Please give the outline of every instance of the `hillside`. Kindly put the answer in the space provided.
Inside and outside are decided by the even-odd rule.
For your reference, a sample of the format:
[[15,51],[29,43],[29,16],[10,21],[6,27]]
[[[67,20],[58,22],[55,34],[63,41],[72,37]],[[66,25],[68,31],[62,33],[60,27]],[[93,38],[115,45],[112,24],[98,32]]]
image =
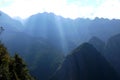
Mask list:
[[15,54],[14,57],[11,57],[8,52],[6,48],[5,48],[3,44],[0,43],[0,80],[34,80],[34,79],[30,74],[27,68],[25,63],[24,62],[22,58],[20,58],[18,54]]
[[[118,19],[112,19],[112,20],[101,18],[96,18],[92,20],[90,19],[79,18],[75,19],[65,18],[61,16],[58,16],[52,13],[47,13],[47,12],[35,14],[26,19],[27,20],[17,19],[17,20],[12,18],[4,12],[0,11],[0,27],[2,26],[4,29],[4,31],[0,37],[1,40],[7,48],[11,56],[14,56],[14,53],[17,52],[24,59],[27,64],[31,74],[36,76],[39,79],[44,80],[48,80],[61,65],[63,60],[67,58],[65,57],[68,55],[75,49],[85,42],[88,42],[94,46],[100,53],[106,57],[110,64],[114,63],[118,68],[114,70],[118,71],[120,70],[118,70],[120,66],[118,66],[119,60],[119,38],[116,42],[116,39],[111,42],[110,38],[115,35],[120,34],[120,20]],[[113,64],[112,67],[114,67],[115,68]],[[118,53],[115,52],[117,51]]]
[[51,79],[52,80],[118,80],[120,79],[117,73],[114,69],[105,58],[105,57],[100,54],[91,44],[87,43],[84,43],[81,45],[73,51],[71,55],[68,55],[61,66],[53,76]]

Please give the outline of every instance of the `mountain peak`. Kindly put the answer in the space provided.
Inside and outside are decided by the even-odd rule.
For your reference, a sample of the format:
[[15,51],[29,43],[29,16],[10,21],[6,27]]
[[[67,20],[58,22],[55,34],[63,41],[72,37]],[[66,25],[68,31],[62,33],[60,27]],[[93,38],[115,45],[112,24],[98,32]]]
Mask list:
[[10,16],[5,13],[1,11],[0,12],[0,21],[1,19],[8,20],[12,19]]
[[92,37],[88,42],[94,46],[99,52],[102,52],[105,45],[105,42],[100,39],[97,37]]
[[64,61],[62,66],[53,77],[51,80],[119,80],[119,78],[116,72],[115,71],[103,56],[90,44],[88,43],[84,43],[74,51],[72,52],[74,53],[66,57],[65,61]]

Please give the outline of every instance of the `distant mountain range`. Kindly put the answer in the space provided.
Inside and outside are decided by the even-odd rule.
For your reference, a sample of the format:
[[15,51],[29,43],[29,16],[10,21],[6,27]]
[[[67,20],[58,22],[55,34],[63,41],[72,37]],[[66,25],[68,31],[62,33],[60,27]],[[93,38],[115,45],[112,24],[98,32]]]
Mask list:
[[[98,65],[102,66],[99,68],[103,70],[105,69],[103,69],[106,65],[105,70],[106,69],[108,66],[108,71],[102,72],[107,74],[109,71],[113,71],[113,74],[109,74],[109,75],[113,75],[111,79],[109,80],[113,80],[115,74],[118,74],[114,72],[116,71],[117,71],[120,76],[120,67],[119,63],[120,59],[119,60],[120,54],[120,50],[119,46],[120,40],[120,20],[114,19],[112,20],[100,18],[95,18],[94,20],[78,18],[73,20],[68,18],[64,18],[60,16],[56,16],[55,14],[51,13],[39,13],[31,16],[27,19],[26,20],[18,19],[14,19],[9,16],[3,12],[0,12],[0,26],[2,26],[5,30],[0,36],[1,41],[5,44],[8,50],[11,54],[11,55],[15,55],[13,53],[17,52],[18,53],[23,57],[28,64],[30,70],[33,75],[36,75],[36,79],[37,78],[41,80],[48,80],[56,72],[57,68],[60,68],[60,72],[62,71],[67,64],[71,66],[72,66],[76,67],[73,65],[70,65],[71,59],[68,59],[70,55],[73,59],[72,55],[77,55],[73,52],[78,47],[85,42],[87,42],[91,45],[96,48],[94,53],[89,51],[85,53],[85,57],[87,55],[90,60],[97,56],[100,59],[100,65],[98,61],[94,63],[94,60],[89,63],[93,62],[93,65]],[[74,77],[77,73],[75,70],[75,75],[71,74],[68,76],[66,76],[69,80],[73,76]],[[80,53],[78,50],[78,58],[81,58],[82,53],[83,54],[80,49]],[[108,76],[106,79],[101,78],[101,80],[108,80]],[[98,78],[91,78],[91,80],[95,80]],[[85,62],[85,64],[89,66],[90,64],[88,65],[88,62]],[[79,59],[85,61],[87,59],[86,58],[84,59]],[[74,64],[79,65],[74,62],[74,60],[72,59]],[[82,80],[90,80],[88,79],[82,78],[84,79]],[[72,72],[67,71],[67,74]],[[67,63],[66,64],[66,59],[69,62]],[[84,75],[90,75],[85,73],[84,73]],[[98,73],[99,72],[98,67],[97,66]],[[92,56],[89,55],[90,52]],[[60,76],[65,76],[60,74]],[[102,76],[103,76],[101,72],[100,74]],[[61,68],[58,66],[62,66]],[[96,66],[92,66],[90,67],[94,67]],[[74,78],[77,80],[80,80],[78,79]],[[63,78],[64,80],[67,78]],[[92,69],[93,71],[93,68],[89,68]],[[99,64],[94,64],[97,63]],[[72,69],[71,67],[69,68]]]

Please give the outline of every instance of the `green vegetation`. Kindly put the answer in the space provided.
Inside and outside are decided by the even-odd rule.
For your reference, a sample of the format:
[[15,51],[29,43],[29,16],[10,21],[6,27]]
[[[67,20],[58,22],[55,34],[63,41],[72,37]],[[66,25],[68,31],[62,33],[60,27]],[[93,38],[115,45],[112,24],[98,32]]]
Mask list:
[[33,76],[32,78],[31,76],[32,75],[30,75],[25,63],[22,59],[23,58],[18,57],[20,56],[16,54],[15,55],[14,57],[10,57],[10,56],[7,50],[4,46],[4,45],[0,43],[0,80],[34,80]]

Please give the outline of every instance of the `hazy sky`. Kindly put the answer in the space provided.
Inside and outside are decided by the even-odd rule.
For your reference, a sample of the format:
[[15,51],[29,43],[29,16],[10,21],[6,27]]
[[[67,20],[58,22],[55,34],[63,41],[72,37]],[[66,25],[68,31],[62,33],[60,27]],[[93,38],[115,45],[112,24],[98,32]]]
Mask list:
[[52,12],[58,15],[60,15],[64,17],[77,18],[77,17],[88,18],[101,17],[108,18],[112,19],[110,18],[115,18],[120,19],[120,0],[0,0],[0,10],[8,14],[12,17],[20,16],[22,18],[26,18],[33,14],[35,14],[41,12]]

